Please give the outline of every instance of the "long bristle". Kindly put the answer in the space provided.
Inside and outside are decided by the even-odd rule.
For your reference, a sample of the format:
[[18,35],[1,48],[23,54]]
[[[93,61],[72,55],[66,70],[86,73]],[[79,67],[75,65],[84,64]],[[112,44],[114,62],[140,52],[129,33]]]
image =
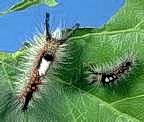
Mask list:
[[[89,84],[94,84],[92,83],[101,84],[110,84],[115,83],[119,80],[125,77],[131,70],[135,65],[135,59],[134,55],[128,54],[128,55],[117,60],[115,64],[101,65],[103,66],[98,67],[95,65],[91,65],[90,67],[90,71],[87,73],[89,74],[87,79],[89,82]],[[107,78],[107,80],[108,80],[110,81],[103,81],[103,77]],[[110,79],[109,78],[110,76],[112,78]]]

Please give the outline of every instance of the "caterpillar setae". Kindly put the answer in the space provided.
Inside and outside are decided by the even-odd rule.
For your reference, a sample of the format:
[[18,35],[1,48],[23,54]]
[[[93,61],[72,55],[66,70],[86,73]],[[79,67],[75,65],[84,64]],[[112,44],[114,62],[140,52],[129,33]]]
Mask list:
[[96,68],[96,66],[92,65],[94,66],[91,66],[88,78],[87,78],[89,81],[89,85],[96,83],[101,84],[105,86],[106,85],[110,85],[114,83],[118,80],[125,76],[130,71],[134,65],[135,60],[134,56],[128,56],[128,57],[117,62],[119,62],[119,63],[113,66],[110,66],[106,68]]
[[54,32],[50,33],[49,28],[49,17],[50,17],[49,13],[46,13],[45,26],[46,33],[45,36],[41,35],[39,36],[39,40],[36,39],[35,43],[32,46],[29,52],[30,52],[26,63],[27,63],[27,69],[23,76],[19,79],[20,81],[17,85],[18,90],[17,91],[17,102],[20,103],[20,107],[22,111],[26,111],[28,108],[30,102],[33,97],[33,94],[37,91],[39,90],[39,86],[43,84],[43,80],[42,80],[47,74],[47,72],[56,61],[60,55],[59,55],[61,51],[64,48],[65,44],[65,43],[71,35],[79,26],[79,24],[75,24],[74,28],[73,26],[70,32],[66,33],[66,31],[63,35],[62,29],[61,31],[58,27]]

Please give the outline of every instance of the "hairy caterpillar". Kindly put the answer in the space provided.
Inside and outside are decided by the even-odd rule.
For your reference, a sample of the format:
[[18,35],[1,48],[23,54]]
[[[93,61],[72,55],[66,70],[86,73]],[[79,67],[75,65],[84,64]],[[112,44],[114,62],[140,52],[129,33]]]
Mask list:
[[66,32],[63,34],[62,30],[58,29],[60,28],[56,29],[53,33],[50,33],[49,28],[49,15],[50,14],[46,13],[45,26],[46,24],[45,30],[46,28],[46,36],[39,36],[39,40],[41,41],[36,41],[34,45],[32,45],[32,49],[30,51],[29,57],[33,57],[30,59],[28,59],[27,71],[21,78],[17,85],[18,90],[17,91],[17,102],[21,104],[20,108],[21,108],[22,111],[26,111],[28,108],[29,103],[33,97],[33,94],[37,91],[39,90],[39,86],[43,84],[43,80],[42,79],[46,76],[47,72],[56,61],[59,58],[61,51],[64,47],[67,40],[71,35],[79,26],[79,24],[75,24],[74,28],[73,26],[70,32],[66,33]]
[[102,69],[97,69],[94,65],[92,66],[91,67],[88,78],[89,82],[89,85],[96,83],[105,85],[110,85],[114,83],[121,78],[125,76],[125,74],[129,74],[128,73],[132,68],[134,65],[134,57],[130,56],[126,58],[119,61],[119,63],[114,66],[108,67],[107,69],[101,68]]

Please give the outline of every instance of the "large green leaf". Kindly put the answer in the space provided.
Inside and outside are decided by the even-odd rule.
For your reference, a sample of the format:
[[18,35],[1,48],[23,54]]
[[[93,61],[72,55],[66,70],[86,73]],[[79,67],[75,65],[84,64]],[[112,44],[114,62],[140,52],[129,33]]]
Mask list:
[[[0,76],[1,81],[0,88],[0,111],[1,111],[0,115],[1,121],[4,120],[8,122],[11,121],[29,121],[27,122],[51,121],[66,122],[73,121],[77,122],[81,121],[92,122],[90,121],[101,122],[131,122],[144,121],[144,56],[143,58],[144,50],[144,37],[143,22],[144,4],[144,0],[126,0],[124,6],[120,9],[118,13],[111,18],[109,22],[99,29],[81,29],[77,30],[75,34],[69,41],[69,48],[68,52],[72,59],[66,59],[67,63],[65,65],[59,64],[62,66],[54,71],[57,76],[52,75],[48,75],[46,78],[47,83],[43,87],[44,91],[41,95],[41,97],[38,101],[33,103],[33,107],[31,107],[29,111],[25,113],[19,112],[17,113],[15,109],[11,112],[9,108],[12,108],[11,104],[10,104],[15,92],[15,86],[12,84],[17,81],[17,77],[21,72],[18,70],[21,64],[25,64],[26,61],[21,60],[21,56],[25,55],[26,51],[25,50],[19,51],[14,54],[2,53],[0,55]],[[88,86],[86,78],[85,73],[89,68],[90,63],[100,67],[103,64],[104,67],[109,64],[116,64],[118,59],[123,56],[127,55],[127,52],[133,52],[136,58],[135,65],[130,72],[128,76],[123,79],[119,80],[119,82],[111,87],[104,87],[100,86],[98,87],[94,85]]]
[[51,7],[56,6],[58,3],[54,0],[21,0],[20,2],[15,5],[12,6],[6,10],[4,12],[0,13],[0,15],[5,15],[5,14],[17,11],[19,11],[23,10],[32,6],[37,6],[41,4],[43,4],[47,5]]

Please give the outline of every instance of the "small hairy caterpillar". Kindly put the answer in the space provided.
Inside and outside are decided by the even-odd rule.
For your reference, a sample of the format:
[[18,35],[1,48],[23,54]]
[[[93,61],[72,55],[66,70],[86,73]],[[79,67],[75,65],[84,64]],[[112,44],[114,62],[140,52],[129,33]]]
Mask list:
[[47,72],[56,61],[60,55],[59,55],[61,51],[64,47],[67,40],[71,35],[79,26],[79,24],[75,24],[75,25],[71,30],[70,32],[66,33],[66,32],[63,34],[62,30],[58,29],[60,28],[56,29],[53,33],[50,33],[49,28],[49,15],[50,14],[46,13],[45,26],[46,24],[45,30],[46,28],[46,36],[39,36],[39,41],[36,40],[36,44],[32,45],[32,49],[30,51],[29,57],[33,57],[30,59],[28,59],[27,71],[22,77],[18,83],[17,86],[18,90],[17,91],[17,101],[20,105],[20,109],[21,107],[22,111],[26,111],[28,108],[29,103],[33,97],[33,94],[37,91],[39,90],[39,86],[44,83],[43,82],[42,79],[46,76]]
[[130,71],[134,65],[134,57],[130,56],[126,58],[119,61],[119,63],[114,66],[108,67],[107,69],[101,68],[100,69],[96,68],[97,67],[93,65],[92,67],[91,65],[90,73],[88,77],[89,83],[89,85],[96,83],[101,84],[105,86],[106,85],[110,85],[114,83],[118,80],[125,76]]

